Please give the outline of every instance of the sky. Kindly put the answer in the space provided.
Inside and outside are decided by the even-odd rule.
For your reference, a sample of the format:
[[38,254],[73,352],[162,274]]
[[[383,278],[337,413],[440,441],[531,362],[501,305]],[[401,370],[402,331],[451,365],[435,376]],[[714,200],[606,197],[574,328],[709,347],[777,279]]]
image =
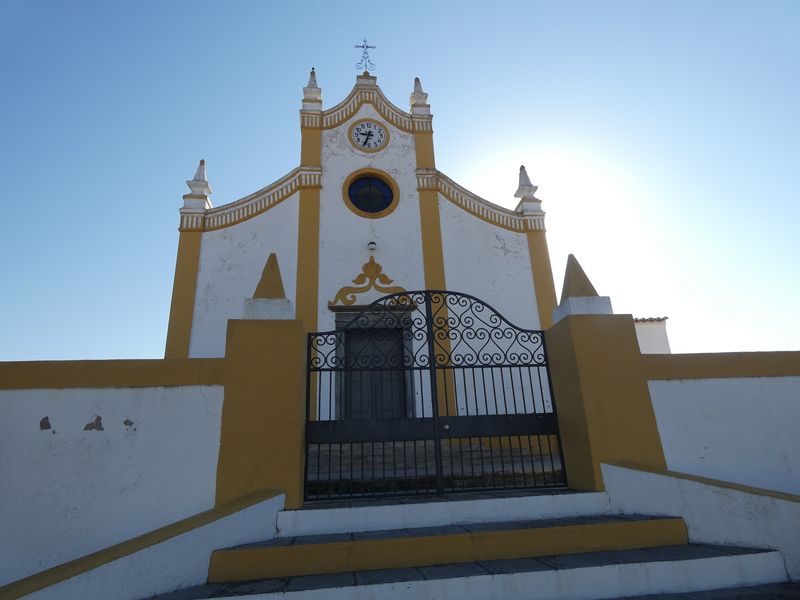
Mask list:
[[800,350],[800,1],[500,2],[302,2],[174,0],[98,1],[0,0],[0,207],[0,360],[163,357],[178,237],[178,210],[199,159],[205,158],[215,206],[229,203],[278,179],[299,164],[299,107],[310,67],[315,66],[327,108],[341,101],[353,86],[360,52],[353,46],[368,38],[379,86],[393,103],[406,110],[415,75],[420,77],[432,107],[437,168],[462,185],[493,203],[513,208],[519,165],[524,163],[543,203],[556,286],[559,293],[568,253],[575,254],[600,294],[610,296],[615,312],[642,317],[665,316],[673,352]]

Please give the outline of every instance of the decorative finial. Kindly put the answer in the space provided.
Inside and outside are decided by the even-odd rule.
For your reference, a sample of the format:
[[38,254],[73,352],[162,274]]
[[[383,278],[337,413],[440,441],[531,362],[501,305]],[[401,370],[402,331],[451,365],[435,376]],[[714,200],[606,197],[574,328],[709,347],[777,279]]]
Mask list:
[[303,88],[303,97],[304,103],[321,104],[322,102],[322,91],[318,86],[314,67],[312,67],[309,77],[308,85]]
[[409,101],[412,106],[418,105],[417,106],[427,105],[428,94],[423,91],[419,77],[415,77],[414,84],[414,89]]
[[212,192],[211,188],[207,180],[206,175],[205,161],[201,159],[193,179],[186,182],[191,191],[191,196],[201,196],[207,198]]
[[524,165],[520,166],[519,179],[519,185],[518,189],[514,195],[514,197],[519,198],[524,201],[527,200],[532,200],[539,201],[535,196],[538,186],[533,185],[525,169]]
[[355,65],[355,69],[359,71],[364,70],[365,74],[369,71],[375,70],[375,66],[372,62],[369,56],[368,49],[374,49],[377,47],[373,45],[368,45],[366,38],[362,41],[362,44],[353,46],[356,48],[360,48],[363,50],[361,60]]

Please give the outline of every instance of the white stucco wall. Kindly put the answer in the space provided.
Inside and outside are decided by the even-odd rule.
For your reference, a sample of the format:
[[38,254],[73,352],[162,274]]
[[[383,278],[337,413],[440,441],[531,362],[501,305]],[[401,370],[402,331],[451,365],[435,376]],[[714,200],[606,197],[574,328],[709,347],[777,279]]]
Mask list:
[[243,300],[252,297],[270,253],[276,253],[286,295],[293,307],[296,290],[298,211],[298,192],[256,217],[226,228],[203,233],[189,357],[224,357],[227,320],[243,318]]
[[603,464],[602,471],[604,485],[610,501],[609,511],[616,513],[680,516],[686,522],[690,542],[774,549],[781,551],[788,575],[795,580],[800,579],[800,503],[797,498],[782,498],[719,486],[709,482],[700,482],[665,474],[658,474]]
[[641,354],[670,354],[671,352],[666,327],[666,321],[634,321],[635,329]]
[[515,325],[529,329],[540,329],[539,320],[526,235],[506,230],[477,218],[440,196],[439,200],[446,282],[448,289],[473,295],[494,307],[498,312]]
[[[0,390],[0,464],[2,532],[0,536],[0,585],[7,583],[120,542],[213,507],[223,394],[221,385],[114,389]],[[50,428],[41,429],[45,416]]]
[[285,495],[281,494],[183,534],[129,555],[25,597],[31,600],[56,600],[69,599],[94,600],[136,600],[206,583],[211,553],[216,549],[254,542],[265,541],[275,537],[277,514],[283,507]]
[[747,378],[653,381],[648,383],[667,463],[670,470],[800,495],[800,436],[797,431],[800,420],[800,377],[774,377],[770,378]]
[[[353,286],[352,281],[371,257],[367,244],[374,241],[377,247],[372,254],[387,276],[394,280],[391,285],[409,290],[425,288],[421,238],[419,203],[416,176],[416,155],[413,135],[402,131],[386,122],[370,104],[364,104],[350,119],[339,126],[322,132],[322,187],[320,199],[320,262],[318,331],[335,328],[335,316],[328,308],[328,304],[343,286]],[[342,191],[345,180],[352,172],[369,167],[386,172],[396,183],[401,194],[396,209],[384,217],[375,219],[362,217],[350,210],[344,201]],[[364,118],[372,118],[384,124],[389,131],[390,141],[384,150],[372,153],[364,153],[353,148],[348,139],[348,129],[353,122]],[[358,296],[357,305],[367,304],[385,295],[382,291],[371,290]]]

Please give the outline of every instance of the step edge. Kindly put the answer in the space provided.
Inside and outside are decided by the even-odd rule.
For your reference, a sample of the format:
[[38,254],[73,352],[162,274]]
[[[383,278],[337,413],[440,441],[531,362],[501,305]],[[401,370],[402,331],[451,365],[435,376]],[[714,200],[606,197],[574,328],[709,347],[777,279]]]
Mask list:
[[[642,563],[626,563],[606,565],[555,568],[544,571],[526,571],[510,573],[492,573],[454,577],[425,578],[392,582],[362,583],[353,583],[337,587],[317,588],[298,590],[249,594],[230,596],[207,596],[203,600],[263,600],[297,598],[323,593],[327,590],[344,589],[373,588],[364,591],[372,597],[383,597],[385,594],[375,595],[381,587],[405,586],[405,593],[421,593],[410,590],[408,586],[420,584],[429,586],[438,582],[458,580],[509,580],[515,578],[565,577],[573,579],[581,572],[589,572],[587,577],[594,579],[594,573],[616,567],[637,571],[643,571],[649,567],[660,566],[677,563],[692,564],[714,561],[723,561],[727,563],[739,563],[757,560],[777,562],[772,568],[778,573],[767,574],[757,582],[746,579],[740,568],[736,569],[737,581],[731,585],[672,590],[661,590],[643,589],[632,597],[631,594],[597,597],[597,600],[617,600],[655,594],[669,594],[690,593],[759,585],[766,585],[791,581],[785,569],[777,568],[784,566],[782,553],[776,550],[760,550],[752,553],[696,558],[665,560]],[[627,573],[630,578],[635,573]],[[651,579],[645,578],[648,584]]]
[[[297,513],[301,514],[327,510],[334,511],[392,508],[411,506],[432,505],[461,504],[489,502],[505,502],[538,501],[544,502],[556,498],[562,499],[566,497],[571,498],[607,497],[607,493],[602,491],[571,490],[567,487],[563,493],[548,494],[544,493],[534,493],[527,495],[486,497],[482,498],[451,498],[447,496],[437,497],[428,502],[424,501],[404,502],[344,507],[312,507],[306,506],[295,509],[285,509],[279,512],[285,514]],[[401,497],[406,500],[414,499],[414,496]],[[314,500],[311,504],[315,502],[324,502]]]
[[[464,522],[455,522],[444,525],[353,531],[337,533],[313,534],[294,536],[277,536],[268,540],[219,549],[214,551],[223,551],[244,549],[279,548],[290,546],[310,545],[317,544],[368,541],[362,540],[347,539],[313,542],[307,542],[276,545],[258,545],[292,537],[297,538],[308,538],[331,535],[388,534],[396,531],[399,535],[394,536],[388,535],[379,539],[405,539],[411,537],[438,537],[442,535],[447,535],[467,533],[481,533],[520,530],[536,530],[553,529],[561,527],[592,526],[622,523],[640,523],[658,521],[683,521],[683,517],[679,515],[655,515],[633,514],[626,515],[602,514],[584,514],[579,516],[569,517],[560,517],[537,519],[517,519],[497,521]],[[431,532],[429,533],[421,532],[414,535],[407,535],[402,532],[410,530],[440,529],[444,527],[468,527],[477,525],[498,526],[498,529],[488,529],[476,531]],[[555,521],[588,518],[597,518],[608,517],[607,521],[580,523],[582,522],[566,522],[560,523]],[[511,529],[507,526],[516,524],[522,525],[517,529]],[[626,519],[618,518],[622,516],[631,517]]]
[[333,509],[329,511],[288,511],[277,518],[277,537],[281,538],[308,535],[347,533],[416,527],[440,526],[465,523],[476,523],[496,521],[498,513],[506,515],[505,520],[524,520],[562,518],[584,516],[611,515],[610,504],[604,492],[595,496],[582,498],[564,505],[555,505],[551,502],[540,502],[494,503],[483,500],[462,502],[457,508],[445,503],[431,510],[420,509],[418,505],[411,504],[345,509]]
[[[547,542],[539,529],[533,539],[522,540],[526,533],[538,530],[495,530],[409,538],[386,538],[378,540],[355,540],[314,544],[250,547],[215,550],[211,553],[208,582],[240,581],[343,572],[423,566],[508,558],[530,557],[687,544],[688,534],[683,518],[657,518],[646,521],[618,521],[607,523],[558,526],[552,528],[554,537]],[[489,556],[447,560],[447,551],[438,546],[426,549],[424,559],[413,553],[415,545],[429,543],[429,539],[438,538],[446,548],[459,548],[463,553],[489,553]],[[385,564],[368,569],[360,565],[371,560],[384,560]],[[388,551],[395,544],[401,544],[401,554]],[[601,542],[597,539],[611,535],[615,543]],[[343,564],[329,561],[331,556],[342,557]],[[527,550],[512,550],[526,543]],[[297,568],[304,560],[309,567]],[[538,545],[539,549],[531,550],[529,544]],[[593,541],[588,535],[597,536]],[[624,534],[629,540],[619,537]],[[510,544],[511,548],[502,548]]]

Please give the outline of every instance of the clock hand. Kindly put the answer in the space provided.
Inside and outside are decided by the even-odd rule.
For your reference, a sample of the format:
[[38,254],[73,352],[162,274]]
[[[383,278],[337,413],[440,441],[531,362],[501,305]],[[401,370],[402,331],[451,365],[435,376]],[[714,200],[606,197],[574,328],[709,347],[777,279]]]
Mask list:
[[369,131],[364,134],[365,136],[364,140],[362,144],[363,146],[367,146],[366,145],[370,139],[372,137],[373,133],[372,131]]

